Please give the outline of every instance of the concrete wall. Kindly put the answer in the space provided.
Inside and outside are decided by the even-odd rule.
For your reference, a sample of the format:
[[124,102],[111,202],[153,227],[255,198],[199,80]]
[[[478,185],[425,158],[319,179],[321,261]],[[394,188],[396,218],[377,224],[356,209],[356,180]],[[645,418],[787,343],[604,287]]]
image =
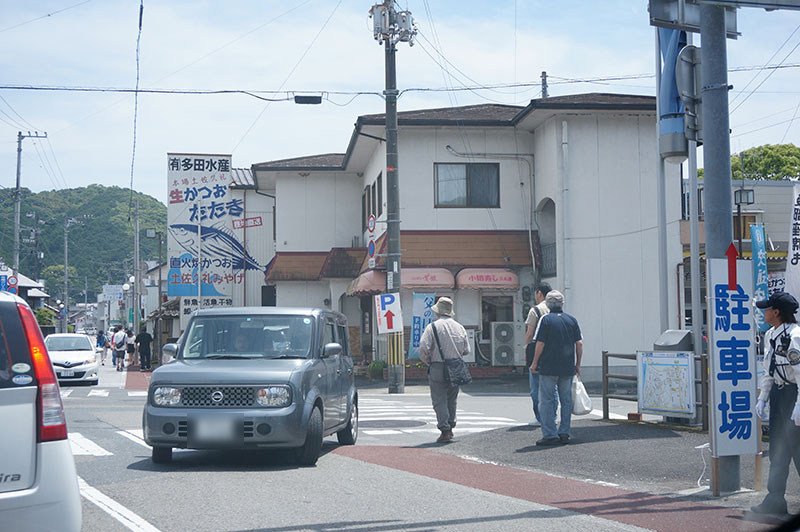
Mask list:
[[296,281],[277,282],[277,306],[304,307],[317,307],[324,308],[323,300],[330,296],[330,289],[328,283],[324,281],[306,282]]

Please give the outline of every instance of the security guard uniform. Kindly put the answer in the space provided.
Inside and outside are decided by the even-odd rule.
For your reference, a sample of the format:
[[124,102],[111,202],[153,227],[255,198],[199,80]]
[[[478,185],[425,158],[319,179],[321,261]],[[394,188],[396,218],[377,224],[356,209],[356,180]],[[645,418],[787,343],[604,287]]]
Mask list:
[[765,344],[767,352],[763,362],[765,373],[761,379],[759,401],[760,408],[759,415],[763,415],[763,401],[769,401],[769,419],[770,445],[769,450],[770,468],[768,480],[768,494],[760,506],[769,513],[781,514],[787,512],[785,493],[790,464],[793,459],[795,467],[800,475],[800,428],[791,417],[796,406],[800,410],[800,398],[798,398],[798,382],[800,382],[800,326],[795,323],[785,323],[770,329],[765,335]]

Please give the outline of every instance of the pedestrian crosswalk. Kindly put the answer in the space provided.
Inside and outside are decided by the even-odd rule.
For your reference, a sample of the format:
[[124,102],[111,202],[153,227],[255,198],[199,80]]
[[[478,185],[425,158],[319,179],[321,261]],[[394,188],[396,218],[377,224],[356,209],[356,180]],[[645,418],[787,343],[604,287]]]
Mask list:
[[59,393],[62,399],[102,398],[108,398],[113,395],[115,397],[139,397],[143,398],[147,396],[147,390],[128,390],[120,388],[74,388],[62,388]]
[[[365,435],[374,436],[381,436],[405,434],[438,433],[435,414],[431,405],[408,404],[402,401],[377,398],[370,398],[361,396],[359,406],[359,416],[360,432]],[[457,413],[457,425],[459,433],[477,433],[509,426],[520,425],[519,421],[507,417],[489,416],[479,412],[459,409]]]

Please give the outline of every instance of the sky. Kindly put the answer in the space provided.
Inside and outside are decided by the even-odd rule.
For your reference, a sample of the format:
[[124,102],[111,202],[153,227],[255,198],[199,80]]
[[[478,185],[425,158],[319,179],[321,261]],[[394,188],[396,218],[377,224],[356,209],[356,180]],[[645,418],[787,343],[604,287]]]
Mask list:
[[[47,138],[23,139],[21,184],[35,192],[100,184],[134,189],[167,203],[167,153],[232,154],[233,167],[246,167],[259,162],[324,153],[344,153],[358,115],[383,113],[384,51],[372,37],[371,2],[350,0],[41,0],[34,2],[0,1],[0,187],[15,187],[18,131],[47,133]],[[397,73],[400,111],[488,103],[525,105],[541,95],[540,74],[547,71],[550,96],[595,92],[655,95],[655,29],[649,25],[646,0],[491,0],[400,0],[399,7],[411,11],[419,30],[414,46],[398,44]],[[800,11],[737,10],[739,39],[727,39],[731,111],[731,153],[766,144],[800,142]],[[322,105],[296,105],[294,94],[323,95]],[[173,91],[134,94],[138,77],[138,89]],[[110,92],[43,89],[114,89]],[[208,91],[244,91],[211,95]],[[140,2],[144,6],[139,34]]]

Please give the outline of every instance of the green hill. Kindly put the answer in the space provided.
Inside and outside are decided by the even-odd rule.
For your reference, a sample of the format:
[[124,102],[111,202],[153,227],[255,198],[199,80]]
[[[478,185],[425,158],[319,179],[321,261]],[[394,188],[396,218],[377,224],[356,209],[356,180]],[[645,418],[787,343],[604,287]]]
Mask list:
[[[123,284],[133,272],[134,240],[134,213],[133,202],[139,200],[140,222],[140,257],[141,261],[158,259],[158,240],[145,238],[145,230],[150,228],[165,232],[167,223],[167,207],[152,197],[115,186],[91,185],[87,187],[33,193],[27,189],[21,189],[21,223],[20,272],[29,277],[45,279],[47,292],[55,298],[63,299],[64,230],[65,220],[70,219],[76,221],[68,229],[68,264],[70,268],[69,288],[71,302],[84,301],[84,285],[88,282],[88,301],[93,302],[104,284]],[[11,265],[13,261],[14,189],[0,189],[0,217],[3,227],[0,231],[0,256],[6,264]],[[36,248],[44,255],[36,264]]]

